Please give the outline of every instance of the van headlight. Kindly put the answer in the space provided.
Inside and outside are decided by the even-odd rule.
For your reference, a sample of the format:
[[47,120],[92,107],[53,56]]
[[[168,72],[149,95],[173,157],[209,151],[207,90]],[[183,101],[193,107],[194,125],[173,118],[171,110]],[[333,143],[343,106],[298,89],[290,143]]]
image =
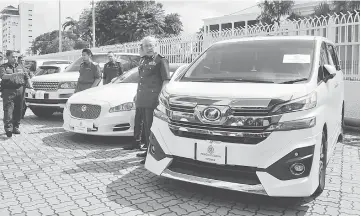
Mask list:
[[311,117],[309,118],[301,119],[297,120],[282,122],[276,123],[278,124],[271,125],[265,130],[267,131],[282,131],[297,130],[311,128],[315,126],[316,124],[316,117]]
[[169,95],[163,90],[160,94],[158,100],[159,100],[159,104],[158,105],[154,111],[154,116],[162,120],[167,121],[168,121],[168,117],[167,112],[169,115],[169,105],[168,101]]
[[135,109],[135,105],[134,102],[126,102],[128,103],[124,103],[117,106],[111,107],[109,111],[111,113],[115,112],[128,111],[133,110]]
[[75,89],[77,85],[77,82],[63,82],[59,84],[59,89]]
[[318,93],[314,92],[310,94],[300,98],[293,100],[290,101],[284,104],[281,104],[277,106],[273,109],[272,114],[280,114],[298,111],[301,111],[311,109],[317,106],[317,94]]

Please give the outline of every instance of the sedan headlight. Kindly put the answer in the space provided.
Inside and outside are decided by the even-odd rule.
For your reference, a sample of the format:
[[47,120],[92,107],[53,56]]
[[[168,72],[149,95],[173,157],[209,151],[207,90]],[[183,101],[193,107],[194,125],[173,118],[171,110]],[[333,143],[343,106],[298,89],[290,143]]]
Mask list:
[[75,89],[77,85],[77,82],[64,82],[59,84],[59,89]]
[[276,106],[272,112],[274,114],[279,114],[292,112],[299,111],[307,110],[316,107],[317,103],[317,93],[315,92],[312,93],[306,96],[287,102],[287,103]]
[[135,104],[132,102],[126,102],[128,103],[121,104],[117,106],[110,108],[109,112],[111,113],[116,112],[127,111],[134,110],[135,108]]

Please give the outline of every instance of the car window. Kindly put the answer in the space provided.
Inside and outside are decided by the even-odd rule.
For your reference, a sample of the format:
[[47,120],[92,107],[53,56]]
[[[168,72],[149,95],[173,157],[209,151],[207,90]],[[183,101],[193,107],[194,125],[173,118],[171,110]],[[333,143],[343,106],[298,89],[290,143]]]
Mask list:
[[331,57],[332,62],[334,66],[335,66],[338,71],[339,69],[339,63],[338,58],[333,45],[329,44],[327,44],[328,51]]
[[258,40],[254,41],[248,41],[229,43],[221,43],[212,46],[195,61],[183,76],[180,81],[188,81],[207,80],[211,82],[214,80],[221,81],[248,80],[256,81],[280,82],[309,77],[311,73],[313,55],[315,45],[314,41],[290,40]]
[[36,62],[37,61],[29,60],[25,60],[25,67],[29,69],[30,71],[35,72],[36,70],[36,65],[37,67]]
[[[128,70],[135,67],[139,66],[139,62],[136,64],[134,64],[130,63],[130,59],[129,59],[128,55],[117,55],[118,62],[119,61],[120,61],[123,67]],[[109,61],[107,55],[108,54],[95,54],[92,59],[93,61],[98,63],[100,66],[102,68],[106,62],[107,63]],[[78,72],[80,69],[80,65],[82,62],[82,58],[80,57],[66,68],[64,72]]]
[[137,67],[132,69],[131,70],[124,74],[118,77],[113,83],[138,83],[139,79],[139,76],[138,69]]
[[60,72],[60,68],[56,67],[46,67],[44,68],[39,68],[34,74],[35,76],[44,75],[58,73]]
[[[327,48],[325,44],[326,43],[322,43],[320,51],[320,59],[319,66],[329,65],[330,64],[328,56]],[[319,69],[318,72],[318,82],[321,82],[324,78],[324,74],[323,69]]]
[[[139,82],[139,78],[138,67],[137,67],[130,70],[126,73],[120,76],[112,82],[115,83],[137,83]],[[178,65],[170,64],[170,76],[171,78],[174,73],[174,71],[176,71],[179,67],[181,65]]]

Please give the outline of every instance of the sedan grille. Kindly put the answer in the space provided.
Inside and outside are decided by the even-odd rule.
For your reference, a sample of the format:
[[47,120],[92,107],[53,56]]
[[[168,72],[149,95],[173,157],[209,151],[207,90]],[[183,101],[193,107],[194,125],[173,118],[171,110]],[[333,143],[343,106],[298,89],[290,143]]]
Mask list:
[[87,119],[95,119],[99,117],[101,110],[101,106],[97,105],[85,104],[71,104],[70,107],[70,112],[72,116],[76,118]]
[[58,89],[59,82],[33,82],[34,91],[35,90],[52,91],[57,91]]

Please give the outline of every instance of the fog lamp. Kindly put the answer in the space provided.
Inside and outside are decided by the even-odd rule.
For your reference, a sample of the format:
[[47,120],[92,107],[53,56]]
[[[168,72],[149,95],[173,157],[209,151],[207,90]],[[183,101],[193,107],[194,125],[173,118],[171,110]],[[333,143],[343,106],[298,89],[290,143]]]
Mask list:
[[300,175],[304,173],[305,169],[305,165],[301,163],[295,163],[291,165],[290,170],[293,175]]

